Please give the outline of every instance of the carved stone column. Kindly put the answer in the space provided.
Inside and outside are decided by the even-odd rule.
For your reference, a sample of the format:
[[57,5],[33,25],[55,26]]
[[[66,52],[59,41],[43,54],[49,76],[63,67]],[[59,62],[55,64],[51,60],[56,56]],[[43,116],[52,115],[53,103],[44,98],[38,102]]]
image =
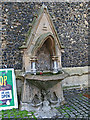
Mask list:
[[34,56],[30,58],[31,68],[31,73],[32,73],[36,75],[36,62],[37,58],[38,57]]
[[58,62],[57,64],[58,57],[57,56],[53,56],[52,58],[53,64],[53,73],[57,73],[58,71]]

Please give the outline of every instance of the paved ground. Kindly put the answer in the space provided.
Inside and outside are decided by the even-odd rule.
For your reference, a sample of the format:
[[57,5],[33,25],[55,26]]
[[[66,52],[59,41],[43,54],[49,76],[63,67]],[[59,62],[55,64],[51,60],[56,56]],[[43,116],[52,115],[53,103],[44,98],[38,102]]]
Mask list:
[[[64,90],[64,96],[67,103],[66,104],[59,107],[57,109],[59,112],[59,114],[57,115],[58,116],[52,119],[47,119],[50,120],[61,120],[62,117],[62,120],[65,120],[63,119],[68,120],[89,120],[90,115],[89,114],[89,109],[90,107],[89,102],[90,98],[89,100],[88,98],[83,96],[83,94],[84,94],[89,91],[87,89],[81,90],[77,90],[74,89],[70,90]],[[8,120],[8,114],[7,117],[4,116],[5,119],[6,117]],[[18,109],[16,112],[18,113]],[[40,119],[38,120],[42,120],[44,119]],[[5,113],[3,114],[5,115]],[[26,117],[22,117],[24,118]],[[34,118],[33,120],[35,120]],[[10,117],[11,119],[11,116]],[[13,119],[13,116],[12,117]],[[20,119],[21,120],[22,118]]]
[[60,111],[60,115],[59,113],[58,118],[82,118],[89,119],[90,115],[89,117],[89,109],[90,107],[89,102],[90,98],[89,100],[88,98],[83,96],[83,94],[87,92],[87,89],[81,90],[77,90],[73,89],[75,90],[65,90],[64,92],[64,96],[67,103],[67,104],[60,107],[57,109]]

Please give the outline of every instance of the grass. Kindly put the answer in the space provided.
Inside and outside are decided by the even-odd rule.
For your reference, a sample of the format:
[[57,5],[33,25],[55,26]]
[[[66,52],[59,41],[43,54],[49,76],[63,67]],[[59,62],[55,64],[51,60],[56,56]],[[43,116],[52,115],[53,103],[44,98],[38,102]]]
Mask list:
[[4,110],[0,111],[2,112],[2,119],[7,118],[29,118],[29,119],[30,120],[30,118],[32,118],[35,120],[37,120],[37,119],[34,114],[34,112],[29,112],[25,110],[21,111],[20,111],[17,109],[13,108],[12,110]]
[[67,114],[65,114],[64,117],[69,118],[69,115]]
[[67,107],[64,109],[71,111],[71,107]]
[[77,94],[81,97],[84,95],[81,93]]

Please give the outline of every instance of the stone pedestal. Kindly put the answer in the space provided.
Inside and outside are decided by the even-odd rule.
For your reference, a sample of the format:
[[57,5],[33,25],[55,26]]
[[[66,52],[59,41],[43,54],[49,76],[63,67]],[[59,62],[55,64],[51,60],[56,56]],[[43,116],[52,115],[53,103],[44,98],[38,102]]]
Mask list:
[[60,75],[62,74],[56,75],[48,76],[32,75],[28,74],[24,76],[25,80],[24,79],[24,84],[22,93],[21,106],[21,110],[34,111],[36,111],[37,115],[38,118],[42,117],[43,119],[44,117],[49,118],[54,116],[59,112],[53,107],[57,107],[59,106],[64,102],[63,91],[61,86],[61,82],[67,75],[68,74],[64,74]]
[[35,76],[36,74],[36,61],[37,59],[36,58],[38,57],[34,56],[33,57],[32,56],[30,60],[31,66],[30,64],[31,68],[31,74],[32,72]]

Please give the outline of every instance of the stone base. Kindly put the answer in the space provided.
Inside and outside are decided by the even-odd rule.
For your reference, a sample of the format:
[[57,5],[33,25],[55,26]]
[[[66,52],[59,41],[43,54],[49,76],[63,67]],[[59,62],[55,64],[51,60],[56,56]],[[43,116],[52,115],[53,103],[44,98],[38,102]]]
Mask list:
[[21,110],[25,110],[34,112],[35,110],[35,114],[34,114],[36,118],[52,118],[56,116],[58,116],[56,115],[60,113],[56,110],[57,109],[50,107],[48,104],[50,103],[48,101],[44,101],[43,104],[43,106],[41,105],[37,107],[36,108],[32,106],[28,103],[22,103],[21,101],[21,107],[20,108]]
[[58,112],[55,108],[56,107],[58,107],[62,104],[64,104],[64,100],[62,87],[61,80],[63,80],[64,77],[68,75],[65,74],[63,74],[48,76],[42,76],[38,75],[40,76],[32,75],[29,74],[25,76],[25,78],[22,92],[21,101],[21,108],[19,109],[23,110],[32,111],[32,112],[36,111],[36,117],[41,118],[51,118],[56,116]]
[[35,114],[36,118],[51,118],[56,117],[59,113],[59,111],[58,111],[54,108],[49,110],[45,110],[43,109],[42,111],[42,109],[36,112]]
[[39,111],[37,110],[41,109],[41,105],[37,106],[34,106],[30,103],[26,103],[20,102],[20,110],[25,110],[34,112],[32,111]]

